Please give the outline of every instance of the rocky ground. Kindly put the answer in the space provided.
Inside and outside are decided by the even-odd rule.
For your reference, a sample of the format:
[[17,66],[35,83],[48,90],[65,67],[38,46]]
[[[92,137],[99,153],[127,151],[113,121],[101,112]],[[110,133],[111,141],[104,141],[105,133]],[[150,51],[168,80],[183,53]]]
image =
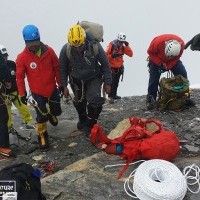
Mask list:
[[[23,130],[22,127],[18,111],[14,109],[13,114],[14,123],[17,130],[21,135],[26,137],[31,135],[31,139],[28,141],[19,140],[19,147],[17,151],[17,156],[15,159],[7,160],[0,160],[0,169],[13,163],[26,162],[43,169],[44,164],[55,164],[52,171],[42,171],[43,177],[50,177],[49,175],[54,172],[61,171],[76,162],[89,157],[101,151],[91,144],[89,140],[80,132],[76,130],[77,115],[71,101],[67,103],[63,100],[62,105],[63,114],[59,118],[59,123],[57,127],[53,127],[48,123],[48,130],[50,137],[51,146],[48,152],[41,153],[37,146],[37,140],[35,132]],[[147,111],[145,104],[146,96],[139,96],[125,97],[120,100],[118,100],[113,104],[106,103],[99,119],[99,123],[107,134],[116,127],[119,122],[134,115],[135,116],[143,118],[155,118],[161,121],[165,128],[173,130],[184,144],[182,145],[180,154],[177,158],[180,164],[179,169],[183,168],[187,160],[194,161],[199,160],[200,152],[200,90],[192,90],[191,97],[195,102],[196,106],[181,112],[175,112],[169,111],[161,113],[155,110],[153,111]],[[125,197],[124,193],[120,198],[109,197],[95,198],[99,195],[94,196],[87,194],[87,197],[81,198],[79,199],[130,199]],[[51,199],[74,199],[80,196],[76,194],[76,195],[71,194],[71,198],[67,197],[59,198],[48,198]],[[186,199],[196,200],[200,198],[188,193]],[[108,188],[104,188],[104,193],[106,194]],[[31,108],[34,117],[35,116],[33,108]],[[184,161],[181,165],[181,161]]]

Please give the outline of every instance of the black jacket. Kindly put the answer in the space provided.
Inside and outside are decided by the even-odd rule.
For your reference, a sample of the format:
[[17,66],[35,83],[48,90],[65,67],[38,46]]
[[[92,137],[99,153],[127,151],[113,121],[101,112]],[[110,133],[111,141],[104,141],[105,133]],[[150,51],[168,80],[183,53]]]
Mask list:
[[107,84],[111,84],[112,82],[112,76],[109,65],[107,57],[103,48],[100,43],[97,43],[98,47],[98,55],[95,55],[93,51],[93,45],[88,39],[86,42],[86,47],[83,54],[78,54],[76,50],[72,47],[71,48],[71,56],[70,60],[68,59],[66,51],[67,45],[66,43],[61,50],[59,58],[59,64],[61,76],[61,83],[63,87],[67,86],[68,82],[69,75],[79,80],[88,80],[102,75],[104,79],[104,83]]
[[1,53],[0,56],[0,82],[10,82],[10,78],[8,70],[7,65],[4,58],[3,57]]
[[7,61],[7,65],[10,77],[11,84],[12,84],[11,88],[6,90],[6,94],[9,94],[13,92],[18,91],[17,87],[16,78],[16,65],[14,61],[8,60]]

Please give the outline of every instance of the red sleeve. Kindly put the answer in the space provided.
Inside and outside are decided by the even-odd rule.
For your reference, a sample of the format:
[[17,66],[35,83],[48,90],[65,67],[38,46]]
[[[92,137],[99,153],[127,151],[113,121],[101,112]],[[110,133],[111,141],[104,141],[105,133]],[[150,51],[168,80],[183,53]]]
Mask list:
[[60,74],[59,65],[59,60],[53,49],[51,47],[51,54],[53,66],[55,73],[56,78],[56,82],[58,86],[61,86]]
[[161,48],[159,44],[156,40],[155,38],[150,44],[149,48],[148,48],[147,52],[149,56],[149,59],[157,65],[158,65],[162,64],[162,59],[159,57],[160,49]]
[[112,47],[112,43],[108,43],[110,44],[108,45],[106,50],[106,54],[108,58],[108,60],[112,59],[111,53]]
[[25,78],[26,68],[23,64],[22,57],[18,58],[20,57],[17,57],[16,64],[16,80],[19,93],[20,96],[24,96],[26,92],[25,82]]
[[124,54],[125,54],[130,57],[134,56],[133,55],[133,52],[130,46],[125,46],[124,49]]

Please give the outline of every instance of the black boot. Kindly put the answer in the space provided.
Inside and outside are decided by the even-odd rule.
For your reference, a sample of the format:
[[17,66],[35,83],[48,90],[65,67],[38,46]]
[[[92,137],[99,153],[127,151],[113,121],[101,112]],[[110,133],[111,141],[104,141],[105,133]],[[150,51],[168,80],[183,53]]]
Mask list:
[[54,115],[49,114],[49,122],[50,122],[52,126],[57,126],[58,124],[58,120],[56,116]]
[[49,138],[48,133],[46,130],[45,132],[40,134],[38,137],[39,147],[41,151],[47,151],[49,146]]
[[97,120],[102,110],[102,106],[96,107],[88,106],[88,114],[87,127],[85,129],[86,136],[90,136],[92,127],[95,125],[93,124],[97,124]]
[[76,104],[78,103],[73,102],[74,105],[77,111],[79,118],[79,120],[77,124],[77,129],[80,130],[84,129],[85,126],[87,126],[87,118],[86,105],[86,101],[83,101],[83,102]]
[[79,114],[79,120],[77,124],[77,129],[80,130],[84,129],[87,125],[87,114],[85,113],[81,113],[83,114]]
[[146,104],[147,109],[150,110],[157,108],[156,107],[156,101],[152,95],[147,95]]
[[116,96],[112,96],[114,97],[112,98],[116,100],[121,99],[121,96],[115,95]]

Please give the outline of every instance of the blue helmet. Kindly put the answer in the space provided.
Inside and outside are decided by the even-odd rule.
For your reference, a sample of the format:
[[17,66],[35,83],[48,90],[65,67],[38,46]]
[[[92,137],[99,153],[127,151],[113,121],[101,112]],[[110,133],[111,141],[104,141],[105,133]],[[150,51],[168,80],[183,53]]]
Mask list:
[[25,41],[29,41],[40,40],[40,35],[39,31],[37,27],[33,25],[26,25],[23,29],[22,31],[23,37]]

